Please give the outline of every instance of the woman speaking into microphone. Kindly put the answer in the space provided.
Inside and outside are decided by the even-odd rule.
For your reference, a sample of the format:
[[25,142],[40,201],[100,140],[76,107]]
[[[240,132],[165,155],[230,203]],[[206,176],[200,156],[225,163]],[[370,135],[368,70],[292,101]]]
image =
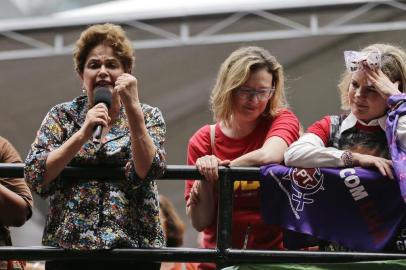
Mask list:
[[[142,248],[161,247],[164,243],[162,230],[159,219],[159,212],[156,182],[153,180],[162,175],[166,164],[165,159],[164,142],[166,129],[162,115],[159,109],[140,103],[137,80],[131,73],[135,60],[131,43],[120,26],[109,24],[91,26],[83,32],[75,44],[74,55],[75,68],[80,78],[84,93],[71,101],[54,106],[48,113],[42,123],[26,159],[25,176],[26,180],[33,190],[43,197],[49,197],[50,205],[42,241],[43,245],[77,250],[124,248]],[[46,262],[46,269],[127,269],[137,267],[141,269],[159,269],[160,264],[156,263],[125,260],[121,261],[58,260]],[[125,166],[126,180],[111,179],[105,180],[89,179],[82,181],[57,178],[66,165],[73,166]],[[100,134],[94,134],[97,129],[101,130]]]

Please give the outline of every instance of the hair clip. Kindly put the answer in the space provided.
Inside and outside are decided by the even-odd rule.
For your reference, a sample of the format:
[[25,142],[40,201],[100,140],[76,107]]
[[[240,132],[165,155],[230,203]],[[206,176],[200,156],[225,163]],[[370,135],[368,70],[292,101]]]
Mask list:
[[367,64],[369,68],[373,70],[380,69],[381,67],[381,53],[378,51],[361,52],[355,51],[344,51],[344,55],[346,67],[349,72],[356,72],[364,69],[364,64]]

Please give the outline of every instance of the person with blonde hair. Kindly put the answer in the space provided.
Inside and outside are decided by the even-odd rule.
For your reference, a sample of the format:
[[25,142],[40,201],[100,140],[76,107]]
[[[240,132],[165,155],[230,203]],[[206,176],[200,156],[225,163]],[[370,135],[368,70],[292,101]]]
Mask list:
[[[216,248],[217,204],[217,196],[218,166],[258,166],[269,163],[279,163],[283,161],[283,154],[289,145],[299,137],[299,123],[297,118],[288,108],[284,91],[284,76],[282,66],[267,50],[259,47],[244,47],[234,51],[222,64],[217,77],[217,81],[212,91],[210,101],[215,121],[215,125],[205,125],[194,134],[189,141],[187,163],[195,166],[204,177],[204,181],[187,180],[185,190],[186,210],[193,226],[197,230],[202,232],[202,239],[201,246],[205,248]],[[249,181],[242,179],[234,183],[234,201],[232,247],[237,248],[282,249],[282,235],[279,227],[264,224],[260,217],[259,206],[259,181]],[[202,263],[198,269],[214,269],[214,264]]]
[[[373,44],[359,51],[344,51],[345,62],[347,67],[338,86],[341,96],[341,104],[346,113],[341,115],[328,115],[311,125],[303,136],[289,147],[284,156],[285,164],[289,166],[305,168],[326,167],[353,167],[376,168],[384,176],[391,178],[396,178],[392,171],[394,154],[391,145],[396,140],[402,149],[406,151],[406,117],[400,115],[396,124],[391,123],[395,117],[388,117],[388,115],[395,113],[406,100],[405,90],[406,86],[406,54],[403,49],[389,44]],[[334,250],[343,248],[333,243],[329,243],[321,249]],[[388,138],[388,134],[395,134],[393,140]]]
[[[83,31],[75,46],[74,53],[75,68],[82,84],[83,94],[70,101],[54,106],[48,113],[42,123],[26,159],[25,178],[31,188],[44,198],[49,197],[50,205],[42,241],[43,245],[76,250],[107,250],[115,248],[158,248],[164,245],[163,231],[159,219],[159,208],[157,188],[154,180],[163,174],[166,165],[164,145],[166,127],[160,110],[140,102],[138,79],[131,74],[135,59],[132,44],[120,26],[111,24],[92,25]],[[115,261],[83,260],[46,261],[46,269],[104,269],[121,268],[160,269],[160,263],[136,260]],[[78,166],[125,167],[125,180],[112,178],[99,180],[91,177],[87,179],[66,179],[57,177],[67,165]],[[99,130],[98,125],[103,127],[99,138],[94,130]]]

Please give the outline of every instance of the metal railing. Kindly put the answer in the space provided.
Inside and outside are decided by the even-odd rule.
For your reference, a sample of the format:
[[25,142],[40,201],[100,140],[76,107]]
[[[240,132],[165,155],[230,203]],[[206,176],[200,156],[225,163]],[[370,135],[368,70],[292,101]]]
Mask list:
[[[231,248],[232,223],[233,185],[234,179],[249,179],[256,180],[260,178],[259,168],[247,167],[220,167],[219,172],[220,177],[219,186],[218,220],[217,235],[217,249],[185,248],[130,249],[94,250],[81,251],[73,250],[67,250],[50,247],[0,247],[0,259],[44,260],[56,260],[60,259],[79,260],[87,259],[108,260],[138,260],[185,262],[212,262],[217,264],[218,268],[233,264],[244,263],[280,263],[284,262],[295,263],[311,263],[369,261],[399,259],[406,259],[406,254],[382,253],[345,252],[286,251],[266,250],[240,250]],[[78,167],[66,167],[59,177],[65,178],[84,179],[125,179],[124,168]],[[200,175],[194,166],[168,165],[164,175],[159,180],[169,180],[202,179]],[[0,163],[0,177],[23,177],[23,170],[24,164],[14,164]]]

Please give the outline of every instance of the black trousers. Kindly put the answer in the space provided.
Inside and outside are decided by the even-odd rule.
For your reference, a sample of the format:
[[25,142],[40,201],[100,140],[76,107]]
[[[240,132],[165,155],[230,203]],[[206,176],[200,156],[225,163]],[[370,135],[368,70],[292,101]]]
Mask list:
[[45,265],[45,270],[108,270],[119,270],[132,269],[159,270],[161,263],[150,262],[140,261],[117,261],[95,260],[57,260],[55,261],[47,261]]

